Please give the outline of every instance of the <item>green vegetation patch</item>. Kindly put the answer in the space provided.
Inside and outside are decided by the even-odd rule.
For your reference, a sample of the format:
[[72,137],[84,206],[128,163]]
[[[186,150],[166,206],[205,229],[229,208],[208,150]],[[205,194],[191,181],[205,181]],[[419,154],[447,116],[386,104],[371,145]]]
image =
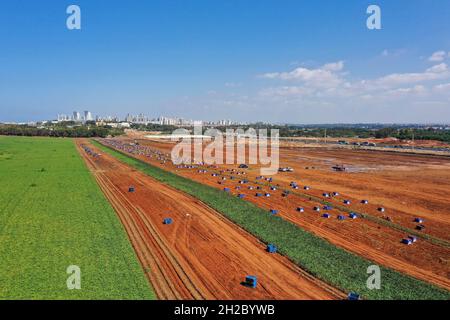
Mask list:
[[115,136],[123,134],[123,130],[118,128],[113,128],[107,125],[97,126],[93,121],[83,124],[72,122],[68,122],[63,122],[55,124],[48,124],[39,127],[26,125],[6,124],[0,124],[0,135],[13,136],[28,136],[57,137],[70,137],[74,138],[81,137],[100,137]]
[[[0,137],[0,299],[151,299],[155,296],[128,240],[123,226],[91,175],[71,139],[12,137]],[[67,280],[70,275],[65,272],[70,265],[80,266],[81,272],[81,290],[71,290],[67,289]]]
[[373,262],[341,249],[285,220],[271,215],[264,210],[252,204],[212,187],[204,185],[161,169],[100,144],[94,140],[95,145],[111,155],[160,181],[197,198],[216,210],[266,243],[273,243],[277,245],[281,254],[285,255],[305,270],[316,277],[346,292],[354,291],[360,293],[365,299],[450,299],[450,292],[435,286],[385,267],[381,267],[381,290],[368,290],[366,283],[368,278],[367,269]]

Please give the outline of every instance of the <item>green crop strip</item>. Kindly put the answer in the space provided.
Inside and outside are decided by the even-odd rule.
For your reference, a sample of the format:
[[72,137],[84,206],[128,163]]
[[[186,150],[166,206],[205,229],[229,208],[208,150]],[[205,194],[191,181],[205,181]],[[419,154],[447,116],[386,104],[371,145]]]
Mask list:
[[[0,299],[154,299],[155,295],[147,280],[117,215],[101,191],[77,150],[72,139],[16,137],[0,137]],[[67,286],[68,275],[66,271],[70,265],[79,266],[81,271],[81,289],[69,290]]]
[[388,268],[381,266],[381,290],[368,290],[366,283],[368,276],[367,267],[374,264],[370,261],[335,246],[287,221],[272,215],[260,208],[244,200],[239,199],[215,188],[204,185],[151,165],[147,163],[94,141],[93,142],[97,147],[121,161],[133,167],[162,182],[199,199],[231,220],[264,242],[277,244],[281,254],[286,256],[312,275],[346,292],[353,291],[360,293],[365,299],[450,299],[450,292],[443,289]]

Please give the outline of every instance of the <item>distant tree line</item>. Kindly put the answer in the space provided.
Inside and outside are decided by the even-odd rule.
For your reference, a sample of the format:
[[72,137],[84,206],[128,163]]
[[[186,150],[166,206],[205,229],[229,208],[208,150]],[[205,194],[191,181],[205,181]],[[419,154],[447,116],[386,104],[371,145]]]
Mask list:
[[178,127],[170,125],[166,125],[154,124],[148,123],[150,124],[131,124],[131,128],[134,129],[142,131],[155,131],[165,133],[170,133],[177,129]]
[[[278,129],[280,137],[310,137],[319,138],[327,136],[333,138],[363,138],[361,139],[376,138],[381,139],[390,137],[402,140],[411,140],[413,136],[418,140],[435,140],[450,143],[450,130],[444,130],[431,128],[425,129],[412,127],[410,128],[403,126],[372,125],[365,128],[362,124],[353,126],[349,125],[335,126],[330,125],[306,126],[301,127],[296,125],[271,125],[263,123],[257,123],[249,125],[237,125],[227,126],[226,128],[216,127],[221,130],[230,129],[241,129],[245,131],[250,128],[257,129],[267,129],[270,136],[270,129]],[[170,133],[179,127],[169,125],[149,124],[131,124],[133,129],[149,131],[157,131],[165,133]],[[214,126],[203,126],[203,133],[209,128]],[[192,131],[192,126],[186,126],[185,129]]]
[[69,137],[73,138],[80,137],[100,137],[115,136],[123,134],[123,130],[105,126],[101,127],[95,126],[76,126],[78,127],[62,126],[36,127],[25,125],[0,125],[0,135],[29,136],[65,137]]
[[285,137],[312,137],[319,138],[327,136],[327,137],[344,138],[358,137],[361,138],[369,138],[374,136],[374,131],[372,130],[356,128],[299,128],[283,127],[279,127],[280,132],[280,136]]
[[318,138],[328,136],[326,137],[339,138],[361,138],[365,139],[370,138],[376,138],[380,139],[392,137],[402,140],[410,140],[413,138],[419,140],[435,140],[450,143],[450,130],[446,130],[431,128],[424,129],[416,128],[385,127],[376,129],[372,128],[331,127],[325,128],[321,127],[313,128],[301,128],[293,126],[265,126],[269,129],[279,129],[280,137],[313,137]]
[[436,130],[431,128],[429,129],[419,129],[409,130],[403,129],[398,131],[394,136],[400,139],[411,139],[414,134],[414,139],[421,140],[435,140],[445,142],[450,142],[450,130]]

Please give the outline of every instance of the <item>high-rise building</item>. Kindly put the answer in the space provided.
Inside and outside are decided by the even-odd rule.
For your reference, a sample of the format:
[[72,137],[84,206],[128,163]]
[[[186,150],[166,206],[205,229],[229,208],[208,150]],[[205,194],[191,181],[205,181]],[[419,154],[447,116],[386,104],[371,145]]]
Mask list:
[[129,123],[133,122],[133,117],[132,115],[128,113],[126,117],[125,118],[125,122],[129,122]]
[[73,114],[73,120],[76,121],[81,121],[81,116],[79,112],[78,111],[74,111]]
[[87,121],[91,121],[93,120],[93,116],[92,116],[91,112],[87,111],[84,111],[84,120]]
[[141,123],[146,123],[148,122],[148,118],[143,114],[142,113],[138,115],[136,122]]

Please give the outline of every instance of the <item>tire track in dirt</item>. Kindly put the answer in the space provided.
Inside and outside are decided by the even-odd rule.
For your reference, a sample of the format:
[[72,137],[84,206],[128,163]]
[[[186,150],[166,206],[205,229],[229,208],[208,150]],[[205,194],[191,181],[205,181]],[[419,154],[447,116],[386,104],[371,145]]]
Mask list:
[[[127,232],[140,261],[157,294],[160,299],[337,299],[346,297],[343,293],[314,278],[284,257],[265,252],[265,245],[196,199],[161,183],[125,165],[108,155],[103,155],[95,159],[89,156],[80,148],[80,144],[88,144],[86,140],[77,140],[79,149],[102,189],[118,214]],[[247,274],[254,274],[258,276],[259,285],[255,290],[239,284]],[[162,220],[166,217],[174,218],[174,223],[170,225],[163,225]],[[136,187],[136,193],[129,193],[128,188],[131,184]]]
[[[108,198],[120,216],[122,221],[126,227],[127,231],[136,241],[135,249],[139,256],[145,269],[149,268],[155,271],[149,274],[152,283],[158,284],[155,288],[158,297],[162,299],[180,299],[191,296],[189,291],[179,292],[184,288],[181,285],[179,289],[175,288],[174,283],[179,281],[169,281],[169,274],[166,270],[173,268],[163,252],[152,249],[155,245],[157,248],[157,242],[151,237],[146,237],[142,231],[142,223],[134,216],[128,216],[129,212],[132,212],[133,207],[126,198],[121,195],[120,191],[113,185],[108,182],[104,182],[99,185],[104,187]],[[198,293],[195,289],[193,296],[199,297]],[[179,274],[179,270],[171,270],[175,274]],[[105,178],[98,178],[101,180]]]
[[[160,299],[200,299],[205,298],[190,281],[182,269],[178,264],[172,262],[176,261],[153,228],[149,228],[143,221],[139,213],[139,209],[130,202],[106,174],[106,170],[95,172],[95,175],[106,195],[118,213],[129,235],[134,240],[132,242],[145,270],[149,269],[153,271],[147,274],[155,288],[157,295]],[[92,166],[96,166],[91,157],[86,157]]]

